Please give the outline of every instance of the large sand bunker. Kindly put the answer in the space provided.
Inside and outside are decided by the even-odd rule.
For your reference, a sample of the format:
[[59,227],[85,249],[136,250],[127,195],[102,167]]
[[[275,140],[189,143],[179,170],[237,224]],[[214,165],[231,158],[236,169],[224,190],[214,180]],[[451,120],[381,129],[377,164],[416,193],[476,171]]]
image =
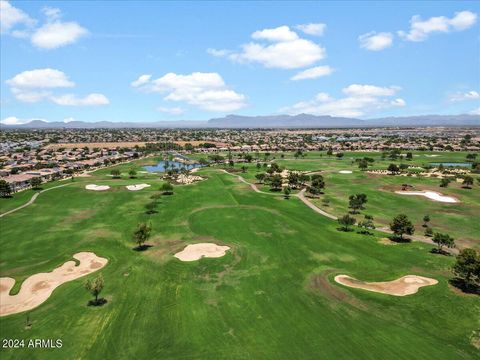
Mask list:
[[4,316],[30,310],[40,305],[47,300],[56,288],[66,282],[71,281],[103,268],[109,261],[105,258],[99,257],[95,254],[91,252],[80,252],[72,256],[80,262],[77,267],[75,261],[68,261],[48,273],[38,273],[27,278],[22,284],[19,293],[12,296],[8,294],[15,284],[15,279],[7,277],[0,278],[0,316]]
[[217,245],[213,243],[199,243],[186,246],[184,250],[175,254],[175,257],[182,261],[193,261],[198,260],[203,257],[216,258],[224,256],[227,250],[231,248],[228,246],[223,246]]
[[85,186],[85,189],[89,190],[98,191],[104,191],[110,189],[110,187],[106,185],[101,185],[89,184]]
[[350,170],[340,170],[339,173],[342,174],[350,174],[353,172]]
[[422,196],[426,197],[431,200],[441,202],[451,203],[455,203],[460,202],[455,198],[450,196],[446,196],[440,193],[432,191],[396,191],[395,193],[403,195],[411,195]]
[[127,189],[131,191],[135,191],[142,190],[142,189],[150,187],[151,185],[143,183],[144,184],[140,184],[130,185],[126,186]]
[[338,283],[350,287],[396,296],[404,296],[417,293],[418,289],[424,286],[437,285],[438,281],[434,279],[415,275],[407,275],[393,281],[381,282],[364,282],[346,275],[338,275],[333,279]]

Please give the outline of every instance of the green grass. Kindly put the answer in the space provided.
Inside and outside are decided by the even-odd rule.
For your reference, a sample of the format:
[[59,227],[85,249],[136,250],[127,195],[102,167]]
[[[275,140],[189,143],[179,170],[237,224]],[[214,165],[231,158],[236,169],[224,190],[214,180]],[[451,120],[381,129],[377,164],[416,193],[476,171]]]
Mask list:
[[[72,185],[41,194],[33,205],[0,219],[1,233],[0,274],[20,281],[37,272],[50,271],[79,251],[92,251],[110,261],[102,271],[106,285],[102,294],[109,302],[101,308],[88,307],[89,294],[82,288],[83,278],[60,286],[46,302],[29,313],[33,328],[25,330],[25,313],[0,318],[0,337],[27,339],[36,338],[63,339],[63,348],[54,350],[38,349],[0,350],[1,359],[33,358],[38,359],[129,359],[134,358],[191,359],[318,359],[386,358],[393,359],[475,359],[479,352],[470,343],[470,335],[480,327],[478,297],[459,294],[447,285],[453,258],[429,254],[430,245],[420,243],[386,246],[378,243],[378,238],[336,231],[337,224],[315,213],[297,199],[257,194],[233,177],[213,169],[200,170],[209,180],[188,186],[176,186],[174,195],[162,197],[157,213],[148,217],[144,207],[161,183],[157,175],[139,174],[139,178],[114,180],[107,176],[111,169],[97,172],[91,178],[77,178]],[[341,272],[368,281],[390,280],[408,274],[428,276],[439,280],[439,285],[422,288],[415,296],[395,297],[339,286],[332,278]],[[172,256],[187,244],[201,241],[229,245],[233,249],[222,258],[183,263]],[[152,221],[153,230],[150,249],[140,253],[132,250],[131,235],[138,221]],[[124,184],[147,182],[153,186],[137,192],[125,191]],[[85,191],[84,186],[89,183],[108,184],[112,188],[105,192]],[[245,176],[253,176],[253,168]]]

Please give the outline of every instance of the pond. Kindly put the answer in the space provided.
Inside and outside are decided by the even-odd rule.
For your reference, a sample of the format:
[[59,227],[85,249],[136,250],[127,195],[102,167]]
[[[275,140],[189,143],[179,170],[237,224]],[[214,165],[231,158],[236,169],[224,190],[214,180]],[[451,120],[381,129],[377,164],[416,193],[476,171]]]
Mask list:
[[453,162],[436,162],[434,163],[430,163],[430,165],[437,166],[442,165],[445,167],[462,167],[471,168],[473,164],[469,163]]
[[186,164],[174,161],[165,161],[161,160],[163,161],[159,161],[156,165],[144,166],[144,169],[149,172],[165,172],[166,165],[167,167],[168,165],[168,170],[173,169],[171,168],[177,169],[181,169],[186,168],[184,169],[190,170],[196,168],[202,167],[202,165],[196,163],[194,164]]

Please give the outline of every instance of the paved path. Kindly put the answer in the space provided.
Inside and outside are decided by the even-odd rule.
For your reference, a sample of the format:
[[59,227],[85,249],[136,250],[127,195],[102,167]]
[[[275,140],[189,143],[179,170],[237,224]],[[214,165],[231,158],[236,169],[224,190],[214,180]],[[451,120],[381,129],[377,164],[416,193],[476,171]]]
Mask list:
[[47,189],[41,190],[41,191],[34,194],[28,202],[14,209],[8,211],[4,213],[0,214],[0,218],[15,212],[24,208],[34,203],[37,198],[40,194],[57,188],[64,187],[70,185],[70,183],[68,184],[64,184],[53,187]]
[[[302,189],[298,194],[292,195],[298,198],[306,205],[311,209],[317,213],[330,219],[336,221],[338,218],[334,215],[327,212],[321,209],[311,202],[305,195],[306,189]],[[270,195],[280,195],[264,192],[259,190],[255,184],[249,182],[242,177],[238,175],[232,174],[222,169],[222,171],[230,175],[237,177],[239,181],[240,181],[250,186],[255,192]],[[432,245],[436,244],[428,237],[416,235],[405,236],[408,239],[425,243]],[[385,227],[383,227],[374,229],[377,231],[391,235],[393,233],[390,229]],[[458,249],[449,249],[446,251],[456,254],[459,252]]]

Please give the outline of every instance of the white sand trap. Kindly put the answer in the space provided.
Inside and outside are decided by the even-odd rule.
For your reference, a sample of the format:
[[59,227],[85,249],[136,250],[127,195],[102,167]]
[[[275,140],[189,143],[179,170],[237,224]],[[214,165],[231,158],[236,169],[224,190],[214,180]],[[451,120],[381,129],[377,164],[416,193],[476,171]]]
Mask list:
[[144,184],[140,184],[130,185],[126,186],[127,189],[131,191],[135,191],[142,190],[142,189],[150,187],[151,185],[142,183]]
[[437,157],[440,155],[436,154],[432,154],[428,155],[424,155],[427,157]]
[[75,261],[68,261],[48,273],[38,273],[27,278],[22,284],[18,294],[11,296],[9,293],[15,283],[15,279],[7,277],[0,278],[0,316],[4,316],[30,310],[40,305],[47,300],[56,288],[66,282],[74,280],[96,271],[104,267],[108,261],[106,258],[99,257],[95,254],[91,252],[80,252],[72,256],[80,262],[77,267]]
[[350,174],[353,172],[350,170],[342,170],[338,172],[341,174]]
[[228,246],[223,246],[217,245],[213,243],[199,243],[197,244],[193,244],[186,246],[184,250],[175,254],[175,257],[182,261],[194,261],[198,260],[203,257],[216,258],[224,256],[227,250],[231,248]]
[[407,275],[393,281],[381,282],[364,282],[346,275],[338,275],[333,279],[338,283],[350,287],[396,296],[404,296],[417,293],[418,289],[425,286],[435,285],[439,282],[435,279],[413,275]]
[[435,201],[449,203],[455,203],[460,202],[455,198],[450,196],[446,196],[440,193],[435,192],[431,191],[396,191],[395,193],[403,195],[410,195],[423,196]]
[[104,191],[110,189],[110,187],[106,185],[101,185],[89,184],[85,186],[85,189],[89,190],[98,191]]

